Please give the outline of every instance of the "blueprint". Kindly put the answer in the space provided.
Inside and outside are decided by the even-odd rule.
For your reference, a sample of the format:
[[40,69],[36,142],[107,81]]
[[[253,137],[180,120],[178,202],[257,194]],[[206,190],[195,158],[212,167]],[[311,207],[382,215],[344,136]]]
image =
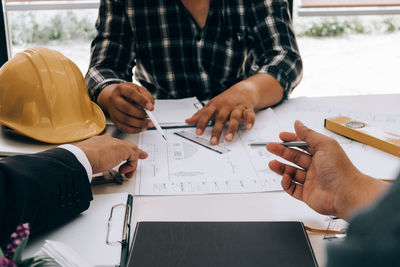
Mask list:
[[[270,171],[267,165],[269,161],[275,157],[266,151],[265,147],[251,147],[247,144],[253,141],[263,140],[277,141],[279,127],[272,110],[268,109],[258,113],[256,122],[252,131],[239,130],[233,142],[225,143],[221,137],[220,145],[228,147],[230,151],[226,153],[220,154],[174,134],[175,130],[165,130],[168,142],[166,142],[157,131],[149,131],[142,133],[139,137],[139,147],[149,153],[149,158],[139,161],[136,177],[135,195],[180,195],[259,192],[281,190],[280,177]],[[212,130],[210,126],[203,135],[208,141]],[[189,128],[184,130],[194,132],[195,128]]]

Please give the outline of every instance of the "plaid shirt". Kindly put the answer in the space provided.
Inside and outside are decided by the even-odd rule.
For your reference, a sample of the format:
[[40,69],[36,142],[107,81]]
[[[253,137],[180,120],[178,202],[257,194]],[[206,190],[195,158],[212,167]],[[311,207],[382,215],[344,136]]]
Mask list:
[[275,77],[284,88],[286,97],[300,81],[302,72],[302,64],[292,27],[286,0],[211,0],[206,25],[201,29],[179,0],[101,0],[99,15],[96,25],[98,33],[92,44],[91,62],[86,78],[90,96],[95,102],[101,89],[112,83],[132,82],[132,70],[135,65],[135,78],[157,98],[179,98],[195,96],[202,100],[214,97],[238,82],[256,73],[267,73]]

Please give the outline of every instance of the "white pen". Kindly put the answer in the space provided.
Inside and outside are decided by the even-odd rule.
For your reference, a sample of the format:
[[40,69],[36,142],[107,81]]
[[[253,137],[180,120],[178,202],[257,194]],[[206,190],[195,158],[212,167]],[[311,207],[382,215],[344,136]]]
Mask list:
[[144,109],[146,113],[147,114],[154,125],[154,126],[161,134],[163,138],[167,141],[167,139],[165,133],[162,129],[161,127],[154,116],[152,112],[146,109]]
[[[294,141],[290,142],[272,142],[275,143],[280,144],[286,147],[301,147],[305,148],[309,146],[308,145],[305,141]],[[271,142],[262,141],[259,141],[255,142],[249,143],[250,146],[264,146],[268,143],[270,143]]]

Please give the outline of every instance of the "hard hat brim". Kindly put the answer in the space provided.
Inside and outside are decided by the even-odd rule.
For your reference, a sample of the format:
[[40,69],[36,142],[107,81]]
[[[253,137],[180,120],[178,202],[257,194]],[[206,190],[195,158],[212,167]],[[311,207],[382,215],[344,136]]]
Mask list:
[[50,128],[46,126],[41,127],[40,125],[29,126],[23,125],[10,121],[0,119],[1,123],[2,124],[12,129],[18,133],[22,134],[36,140],[47,143],[54,144],[58,144],[69,143],[83,140],[99,134],[103,132],[106,126],[106,120],[103,112],[97,104],[91,102],[93,110],[93,114],[89,119],[82,123],[82,122],[71,124],[65,125],[61,127]]

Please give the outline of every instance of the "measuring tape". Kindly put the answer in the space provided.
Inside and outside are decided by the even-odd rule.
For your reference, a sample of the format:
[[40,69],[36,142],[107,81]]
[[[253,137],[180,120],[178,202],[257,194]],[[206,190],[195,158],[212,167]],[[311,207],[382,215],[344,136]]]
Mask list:
[[325,119],[325,128],[341,135],[365,144],[369,145],[398,157],[400,157],[400,135],[384,131],[371,125],[343,116],[333,117],[334,118]]
[[198,136],[196,134],[186,131],[181,131],[177,132],[174,132],[174,134],[198,144],[209,149],[221,154],[231,151],[229,149],[223,146],[219,145],[212,145],[210,144],[208,139]]

